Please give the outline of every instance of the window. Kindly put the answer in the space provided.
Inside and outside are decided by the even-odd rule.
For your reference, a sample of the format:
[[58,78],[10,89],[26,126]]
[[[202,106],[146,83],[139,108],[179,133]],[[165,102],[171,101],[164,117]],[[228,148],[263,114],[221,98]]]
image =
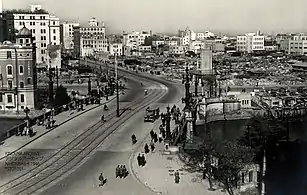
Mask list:
[[13,101],[12,95],[7,95],[7,103],[12,103]]
[[7,75],[12,75],[13,74],[12,69],[12,65],[8,65],[7,68]]
[[19,66],[19,73],[22,74],[24,73],[24,68],[21,64],[21,66]]
[[13,88],[13,85],[12,80],[8,80],[8,88],[11,89]]
[[25,98],[24,94],[20,94],[20,99],[21,103],[24,103],[25,102]]
[[253,171],[250,171],[249,174],[249,182],[253,182]]
[[54,36],[53,39],[56,40],[56,36]]
[[23,39],[20,39],[20,44],[23,44]]
[[22,80],[20,83],[20,88],[24,88],[24,82]]
[[241,181],[243,185],[245,180],[245,175],[243,171],[241,174]]
[[41,58],[43,62],[45,61],[43,55],[42,58]]
[[11,59],[12,57],[12,52],[11,51],[7,51],[7,59]]
[[3,102],[3,95],[4,94],[0,93],[0,102]]
[[30,85],[31,83],[31,78],[27,78],[27,84]]
[[56,33],[56,31],[57,30],[53,29],[53,33]]

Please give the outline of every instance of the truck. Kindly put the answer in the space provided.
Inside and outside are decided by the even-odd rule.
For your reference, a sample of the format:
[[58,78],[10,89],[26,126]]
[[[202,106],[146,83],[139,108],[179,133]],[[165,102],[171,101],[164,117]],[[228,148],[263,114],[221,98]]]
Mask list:
[[160,116],[160,112],[159,108],[153,108],[147,107],[145,111],[144,123],[145,122],[153,122],[159,118]]

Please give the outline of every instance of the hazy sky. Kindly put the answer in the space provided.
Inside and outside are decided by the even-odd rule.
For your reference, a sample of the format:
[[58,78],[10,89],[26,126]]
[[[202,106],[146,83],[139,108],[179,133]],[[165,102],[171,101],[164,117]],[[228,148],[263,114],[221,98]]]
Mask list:
[[300,32],[307,31],[307,0],[3,0],[3,5],[4,9],[19,8],[27,8],[32,4],[41,4],[43,8],[56,15],[62,20],[74,20],[84,24],[90,17],[96,17],[99,21],[104,21],[109,31],[116,32],[136,30],[148,30],[152,29],[155,32],[175,32],[180,28],[184,28],[188,26],[195,31],[208,30],[214,31],[239,32],[255,31],[257,29],[268,32],[277,31],[296,31]]

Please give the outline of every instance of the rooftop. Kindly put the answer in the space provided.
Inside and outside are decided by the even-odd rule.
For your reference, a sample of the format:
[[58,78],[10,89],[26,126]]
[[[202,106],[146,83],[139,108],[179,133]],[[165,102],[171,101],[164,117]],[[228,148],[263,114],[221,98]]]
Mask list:
[[33,13],[31,10],[21,9],[12,9],[10,10],[4,10],[4,13],[20,14],[49,14],[46,10],[42,9],[33,11]]

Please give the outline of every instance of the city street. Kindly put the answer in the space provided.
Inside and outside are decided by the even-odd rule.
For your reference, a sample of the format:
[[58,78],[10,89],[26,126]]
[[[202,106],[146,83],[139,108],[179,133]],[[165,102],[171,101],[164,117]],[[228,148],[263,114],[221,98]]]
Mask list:
[[[57,193],[58,194],[89,194],[87,195],[102,194],[119,195],[123,194],[132,195],[147,195],[154,194],[151,190],[146,187],[133,178],[130,173],[126,179],[119,179],[115,178],[115,166],[124,164],[128,169],[129,165],[129,159],[133,153],[138,144],[132,146],[130,138],[132,134],[135,134],[140,143],[146,137],[153,126],[153,123],[143,123],[144,112],[139,112],[126,123],[111,136],[110,135],[98,149],[94,156],[90,157],[80,168],[51,188],[45,191],[43,194],[50,195]],[[163,98],[155,105],[160,107],[161,112],[165,112],[167,104],[171,105],[181,100],[183,90],[179,90],[178,86],[167,84],[166,85],[173,94],[170,96],[168,92],[167,98]],[[102,187],[98,187],[99,182],[98,177],[102,171],[107,179],[107,183]]]

